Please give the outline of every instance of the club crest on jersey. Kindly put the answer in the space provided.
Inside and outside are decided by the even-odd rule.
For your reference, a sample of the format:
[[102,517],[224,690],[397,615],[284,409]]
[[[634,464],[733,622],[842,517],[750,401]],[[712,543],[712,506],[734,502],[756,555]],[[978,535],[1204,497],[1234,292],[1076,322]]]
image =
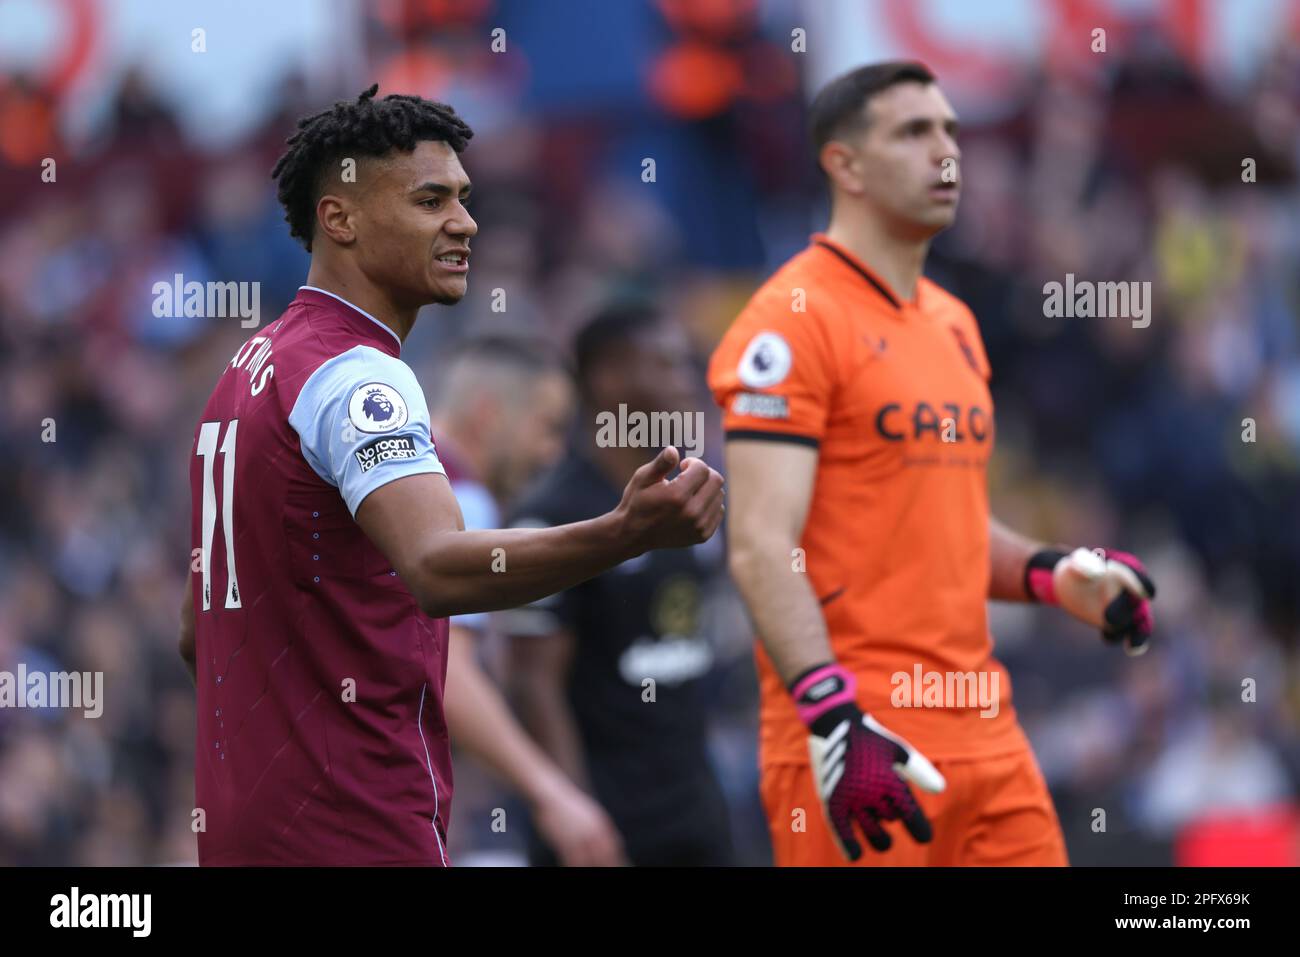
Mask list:
[[753,388],[765,388],[778,384],[786,378],[792,366],[792,353],[789,345],[783,337],[773,332],[761,332],[751,340],[742,357],[738,367],[739,378],[746,385]]
[[956,339],[959,347],[968,364],[975,373],[982,378],[984,378],[984,374],[969,342],[961,329],[955,326],[951,326],[950,328]]
[[401,427],[408,421],[408,408],[400,393],[393,387],[380,383],[369,383],[356,388],[349,402],[349,420],[357,430],[367,433],[388,433]]

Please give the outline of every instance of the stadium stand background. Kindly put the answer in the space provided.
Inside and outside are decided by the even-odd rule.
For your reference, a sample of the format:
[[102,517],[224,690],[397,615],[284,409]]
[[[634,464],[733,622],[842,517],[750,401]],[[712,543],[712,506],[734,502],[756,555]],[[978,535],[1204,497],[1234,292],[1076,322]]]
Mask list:
[[[295,117],[379,80],[382,92],[412,92],[452,102],[478,132],[466,156],[480,228],[467,300],[424,315],[403,354],[426,377],[441,346],[473,331],[537,330],[561,340],[604,299],[629,292],[656,296],[690,326],[702,359],[758,281],[823,225],[823,199],[801,126],[808,89],[852,63],[903,55],[928,61],[963,115],[963,200],[956,227],[935,243],[929,274],[973,305],[993,364],[999,442],[991,477],[995,513],[1013,526],[1054,541],[1123,544],[1144,557],[1160,585],[1154,650],[1128,661],[1061,616],[1022,606],[994,606],[993,631],[1077,864],[1300,863],[1300,296],[1300,3],[1076,3],[1108,31],[1108,54],[1088,51],[1092,20],[1068,21],[1065,4],[949,4],[686,2],[331,3],[328,17],[299,4],[230,3],[210,15],[206,53],[193,53],[190,17],[137,2],[0,4],[0,569],[0,666],[104,671],[104,715],[0,709],[0,865],[193,863],[193,693],[176,652],[177,609],[188,561],[187,464],[192,428],[219,369],[251,333],[235,319],[154,318],[152,283],[171,279],[259,281],[263,322],[275,317],[305,276],[307,256],[288,236],[267,174]],[[720,594],[709,612],[722,659],[714,749],[732,800],[741,860],[764,864],[767,841],[757,803],[750,636],[734,595]],[[1158,307],[1147,330],[1119,320],[1043,318],[1042,284],[1065,275],[1154,282]],[[490,831],[490,809],[516,806],[464,760],[458,766],[452,852],[460,862],[516,861],[521,838]],[[706,456],[720,461],[716,417],[700,389],[713,432]],[[1241,182],[1245,157],[1256,160],[1258,182]],[[56,182],[40,181],[44,158],[57,160]],[[804,30],[807,53],[792,53],[792,30]],[[1244,418],[1256,421],[1257,442],[1242,442]],[[56,421],[57,441],[41,441],[44,419]],[[504,29],[505,52],[492,52],[493,29]],[[645,157],[655,159],[655,182],[642,181]],[[1245,678],[1255,680],[1256,701],[1242,702]]]

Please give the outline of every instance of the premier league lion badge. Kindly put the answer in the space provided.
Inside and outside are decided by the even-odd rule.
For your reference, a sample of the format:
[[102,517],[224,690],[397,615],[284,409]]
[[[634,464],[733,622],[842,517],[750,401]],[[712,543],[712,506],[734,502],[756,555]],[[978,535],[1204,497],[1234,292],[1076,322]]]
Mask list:
[[349,402],[349,420],[357,430],[367,433],[386,433],[401,428],[408,420],[408,407],[400,394],[394,387],[381,383],[368,383],[356,389]]

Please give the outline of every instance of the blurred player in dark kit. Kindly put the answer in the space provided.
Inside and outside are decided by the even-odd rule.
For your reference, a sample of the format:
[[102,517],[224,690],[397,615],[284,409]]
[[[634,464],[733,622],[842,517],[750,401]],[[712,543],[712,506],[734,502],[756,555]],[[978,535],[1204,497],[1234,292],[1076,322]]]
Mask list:
[[[512,634],[510,673],[514,698],[526,727],[576,780],[585,781],[619,828],[630,862],[639,865],[722,865],[733,859],[726,803],[710,763],[707,746],[707,704],[701,682],[713,665],[713,648],[697,626],[703,591],[722,566],[720,542],[712,546],[668,550],[632,559],[585,583],[523,609],[501,614],[504,630]],[[563,461],[513,509],[513,527],[550,527],[596,515],[615,500],[646,450],[599,440],[594,417],[626,407],[627,414],[680,412],[690,416],[699,406],[688,338],[681,327],[648,307],[611,307],[592,320],[577,336],[575,349],[582,413],[575,443]],[[554,853],[538,839],[530,851],[534,863],[553,863]]]
[[[496,335],[457,344],[435,372],[430,419],[442,462],[468,529],[499,528],[501,505],[514,500],[522,485],[555,463],[564,449],[565,434],[573,415],[573,385],[567,370],[538,342]],[[532,819],[565,865],[606,866],[624,863],[620,840],[608,815],[547,756],[519,725],[480,659],[481,646],[494,639],[489,612],[452,616],[449,627],[449,654],[445,710],[452,741],[494,772],[528,803]]]

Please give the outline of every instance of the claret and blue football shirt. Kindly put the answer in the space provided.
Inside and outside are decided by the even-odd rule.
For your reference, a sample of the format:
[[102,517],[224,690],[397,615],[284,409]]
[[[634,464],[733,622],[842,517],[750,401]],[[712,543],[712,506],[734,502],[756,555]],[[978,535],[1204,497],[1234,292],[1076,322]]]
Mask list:
[[196,428],[191,463],[191,532],[199,569],[192,574],[197,664],[196,800],[201,865],[449,864],[445,847],[452,788],[450,750],[442,703],[447,661],[447,621],[424,615],[406,584],[353,520],[360,503],[374,490],[405,475],[444,472],[433,443],[425,398],[410,368],[401,360],[399,336],[375,318],[328,291],[304,286],[283,315],[240,347],[222,374]]

